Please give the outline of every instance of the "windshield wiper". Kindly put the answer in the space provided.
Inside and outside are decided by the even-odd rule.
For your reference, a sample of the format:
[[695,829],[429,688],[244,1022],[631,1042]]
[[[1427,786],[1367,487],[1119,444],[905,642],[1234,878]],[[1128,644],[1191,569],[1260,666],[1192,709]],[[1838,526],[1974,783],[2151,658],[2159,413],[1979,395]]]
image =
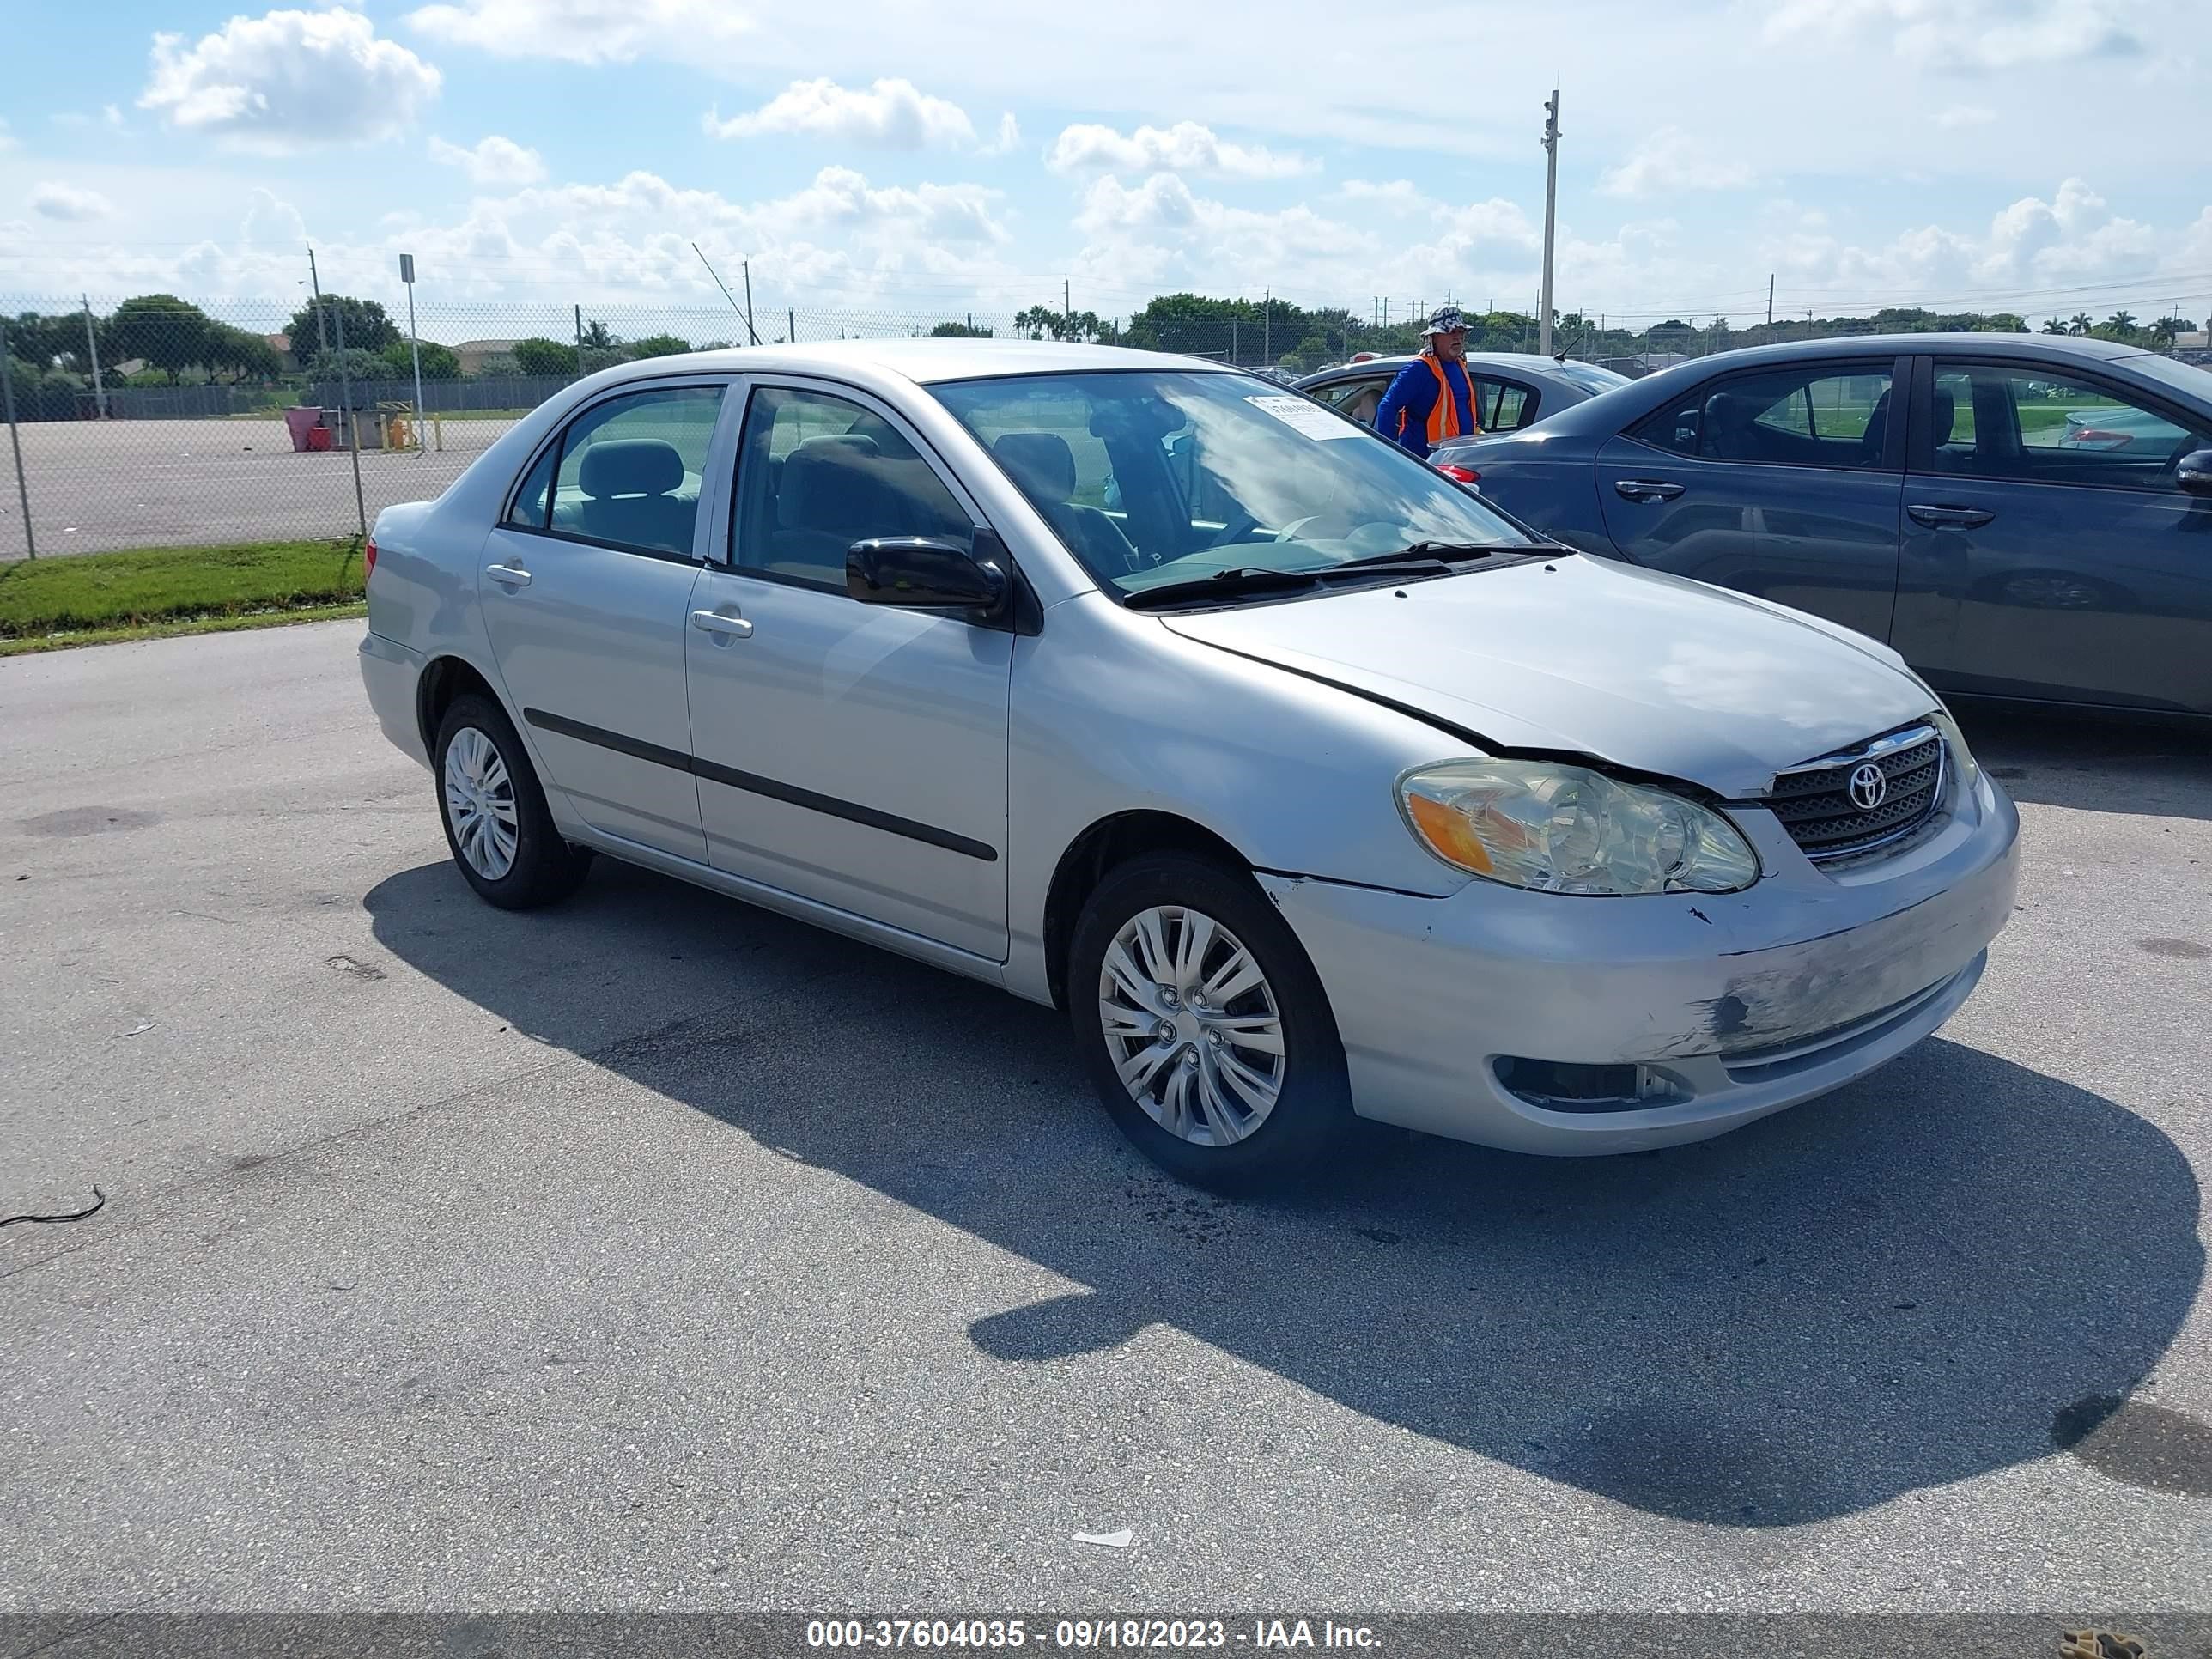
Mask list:
[[1504,553],[1538,553],[1545,550],[1540,544],[1526,543],[1461,543],[1426,540],[1410,544],[1395,551],[1363,556],[1340,563],[1330,568],[1343,569],[1389,565],[1408,561],[1474,558]]
[[1147,586],[1125,595],[1124,605],[1139,609],[1196,599],[1224,599],[1247,593],[1297,592],[1317,586],[1316,573],[1244,566],[1223,568],[1206,576]]

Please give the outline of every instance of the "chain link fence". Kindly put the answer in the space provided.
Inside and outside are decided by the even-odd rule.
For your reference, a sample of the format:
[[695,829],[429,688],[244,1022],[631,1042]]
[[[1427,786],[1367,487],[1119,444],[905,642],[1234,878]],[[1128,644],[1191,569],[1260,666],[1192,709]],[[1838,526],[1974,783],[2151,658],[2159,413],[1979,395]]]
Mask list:
[[[0,561],[101,550],[349,537],[388,504],[435,495],[526,411],[578,377],[619,362],[733,344],[937,336],[1079,339],[1193,355],[1290,379],[1365,352],[1383,355],[1415,350],[1424,302],[1377,301],[1369,314],[1270,301],[1157,301],[1129,319],[1035,307],[1012,313],[860,313],[763,307],[750,319],[726,306],[441,305],[422,307],[408,333],[406,308],[327,295],[322,302],[190,301],[161,295],[108,302],[0,296],[1,364],[13,418],[0,464]],[[1718,318],[1704,328],[1677,319],[1633,331],[1570,311],[1556,325],[1554,350],[1638,376],[1683,357],[1773,340],[1875,331],[1890,316],[1733,330]],[[1475,350],[1534,350],[1534,318],[1468,309]]]

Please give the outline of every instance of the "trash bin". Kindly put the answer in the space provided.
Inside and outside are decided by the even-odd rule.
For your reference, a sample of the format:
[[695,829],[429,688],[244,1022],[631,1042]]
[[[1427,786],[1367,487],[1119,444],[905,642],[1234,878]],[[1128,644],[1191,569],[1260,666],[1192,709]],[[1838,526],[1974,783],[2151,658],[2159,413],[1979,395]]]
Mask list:
[[304,447],[307,450],[316,452],[328,452],[333,448],[333,434],[329,428],[316,424],[305,432],[306,441]]
[[295,453],[305,452],[313,447],[309,434],[320,424],[322,411],[317,407],[288,407],[282,412]]

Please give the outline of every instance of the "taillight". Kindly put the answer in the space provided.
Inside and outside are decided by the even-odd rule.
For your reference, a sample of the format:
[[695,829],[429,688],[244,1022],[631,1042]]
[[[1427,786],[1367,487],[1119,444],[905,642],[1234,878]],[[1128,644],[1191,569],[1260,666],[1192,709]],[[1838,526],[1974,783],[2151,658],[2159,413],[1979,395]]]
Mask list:
[[2090,427],[2075,429],[2069,436],[2069,442],[2072,447],[2113,450],[2130,444],[2133,434]]
[[1472,484],[1479,483],[1480,476],[1478,471],[1454,463],[1438,464],[1437,470],[1446,476],[1460,483]]
[[363,548],[364,562],[364,581],[374,573],[378,555],[378,547],[372,535],[365,540]]

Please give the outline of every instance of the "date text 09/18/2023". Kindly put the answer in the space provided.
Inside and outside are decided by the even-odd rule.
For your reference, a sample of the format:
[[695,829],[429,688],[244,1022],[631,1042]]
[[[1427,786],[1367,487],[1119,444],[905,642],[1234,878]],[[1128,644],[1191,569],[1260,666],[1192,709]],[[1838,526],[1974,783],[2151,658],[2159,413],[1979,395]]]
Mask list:
[[835,1619],[808,1621],[806,1644],[814,1649],[1022,1649],[1032,1645],[1069,1650],[1126,1650],[1148,1649],[1376,1649],[1381,1642],[1370,1626],[1303,1619],[1260,1619],[1234,1626],[1224,1620],[1130,1618],[1031,1620],[1019,1619]]

